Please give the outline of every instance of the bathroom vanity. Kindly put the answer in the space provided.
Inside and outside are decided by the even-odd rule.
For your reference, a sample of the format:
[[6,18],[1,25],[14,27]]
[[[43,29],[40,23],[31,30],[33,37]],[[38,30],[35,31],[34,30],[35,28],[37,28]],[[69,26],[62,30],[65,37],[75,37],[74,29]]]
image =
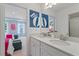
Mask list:
[[31,38],[31,55],[34,56],[78,56],[79,54],[79,45],[78,41],[77,43],[75,42],[67,41],[63,41],[57,38],[47,37],[43,37],[39,35],[32,35]]

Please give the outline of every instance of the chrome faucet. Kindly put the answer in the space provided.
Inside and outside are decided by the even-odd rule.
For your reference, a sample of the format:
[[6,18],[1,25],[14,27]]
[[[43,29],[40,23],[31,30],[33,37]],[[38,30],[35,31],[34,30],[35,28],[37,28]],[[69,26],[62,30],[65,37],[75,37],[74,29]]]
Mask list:
[[48,31],[47,35],[51,37],[51,35]]
[[68,38],[68,36],[66,35],[61,34],[60,36],[60,40],[66,41]]

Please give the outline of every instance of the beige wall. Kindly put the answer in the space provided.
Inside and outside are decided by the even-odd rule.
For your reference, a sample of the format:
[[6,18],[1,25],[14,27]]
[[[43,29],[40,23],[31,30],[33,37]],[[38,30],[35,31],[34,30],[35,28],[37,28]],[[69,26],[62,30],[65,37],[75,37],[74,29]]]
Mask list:
[[2,4],[0,4],[0,56],[3,55],[4,55],[5,51],[4,52],[5,46],[4,39],[5,41],[4,36],[4,19],[3,21],[4,17],[4,8]]
[[15,18],[22,19],[25,21],[26,21],[26,10],[22,8],[18,7],[14,5],[5,4],[5,17]]

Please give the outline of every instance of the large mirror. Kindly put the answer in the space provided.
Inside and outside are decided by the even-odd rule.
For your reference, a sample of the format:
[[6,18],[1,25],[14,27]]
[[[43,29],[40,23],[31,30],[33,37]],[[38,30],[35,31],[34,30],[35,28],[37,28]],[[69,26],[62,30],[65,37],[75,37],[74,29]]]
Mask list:
[[55,30],[55,18],[51,16],[49,16],[49,30],[50,32],[54,32]]
[[69,36],[76,37],[78,37],[79,39],[79,12],[69,15]]

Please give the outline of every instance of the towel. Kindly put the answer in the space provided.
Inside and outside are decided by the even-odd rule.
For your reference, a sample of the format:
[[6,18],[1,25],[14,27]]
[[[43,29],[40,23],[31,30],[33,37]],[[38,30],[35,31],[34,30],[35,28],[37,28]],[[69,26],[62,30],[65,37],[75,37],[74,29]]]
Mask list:
[[9,43],[7,53],[11,55],[13,55],[14,49],[13,44],[13,40],[11,39],[10,38]]

